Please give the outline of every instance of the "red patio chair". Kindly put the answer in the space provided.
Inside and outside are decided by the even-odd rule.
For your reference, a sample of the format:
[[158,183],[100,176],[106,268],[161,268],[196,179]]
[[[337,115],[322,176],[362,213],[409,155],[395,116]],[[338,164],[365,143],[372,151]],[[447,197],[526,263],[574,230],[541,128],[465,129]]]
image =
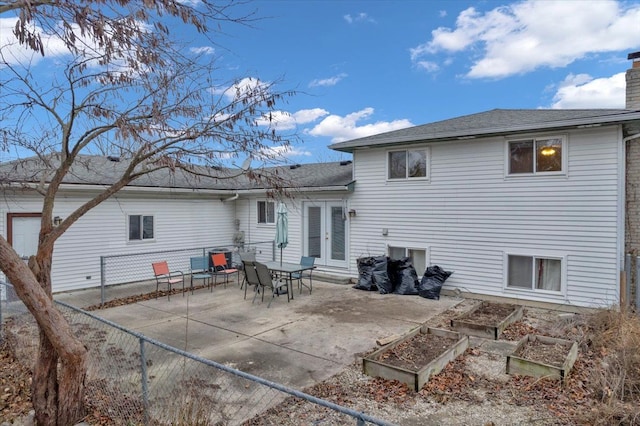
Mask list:
[[226,257],[224,253],[215,253],[210,256],[212,256],[213,270],[212,272],[214,276],[214,287],[217,282],[217,276],[220,275],[224,276],[225,278],[224,284],[225,288],[229,278],[229,275],[236,273],[239,282],[239,269],[235,268],[230,268],[227,264]]
[[178,284],[176,283],[182,282],[183,292],[184,297],[184,274],[180,271],[170,271],[168,265],[169,264],[165,261],[157,262],[151,264],[153,268],[156,281],[156,300],[158,297],[160,283],[168,286],[168,300],[170,300],[170,296],[173,284]]

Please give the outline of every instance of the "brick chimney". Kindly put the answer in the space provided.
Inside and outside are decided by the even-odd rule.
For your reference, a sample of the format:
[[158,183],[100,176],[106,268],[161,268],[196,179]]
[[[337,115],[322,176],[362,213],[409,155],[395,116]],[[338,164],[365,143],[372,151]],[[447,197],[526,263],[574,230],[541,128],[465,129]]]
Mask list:
[[640,52],[637,52],[628,54],[628,59],[632,61],[632,67],[626,71],[626,109],[635,110],[640,110]]

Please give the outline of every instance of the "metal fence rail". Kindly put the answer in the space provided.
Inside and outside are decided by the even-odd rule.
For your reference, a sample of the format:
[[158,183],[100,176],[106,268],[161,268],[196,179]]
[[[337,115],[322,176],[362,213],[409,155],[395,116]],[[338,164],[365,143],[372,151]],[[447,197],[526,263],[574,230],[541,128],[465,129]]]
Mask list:
[[[388,422],[226,366],[170,346],[65,303],[56,301],[58,307],[69,321],[76,335],[89,349],[86,395],[90,410],[108,417],[115,424],[143,425],[154,424],[214,424],[218,425],[269,424],[263,421],[262,413],[277,406],[291,395],[317,407],[304,419],[294,419],[294,424],[335,425],[352,424],[391,425]],[[0,337],[8,338],[18,357],[32,364],[34,359],[38,336],[34,319],[19,300],[9,301],[0,301]]]
[[215,252],[225,252],[228,262],[236,265],[240,264],[239,251],[254,251],[258,259],[263,261],[274,260],[275,252],[274,240],[246,243],[241,248],[231,244],[219,244],[215,246],[156,251],[142,252],[104,256],[100,257],[101,300],[94,302],[102,304],[116,297],[114,291],[112,295],[109,290],[117,285],[148,281],[155,283],[151,265],[154,261],[167,261],[171,271],[179,270],[188,275],[190,264],[190,257],[205,256]]

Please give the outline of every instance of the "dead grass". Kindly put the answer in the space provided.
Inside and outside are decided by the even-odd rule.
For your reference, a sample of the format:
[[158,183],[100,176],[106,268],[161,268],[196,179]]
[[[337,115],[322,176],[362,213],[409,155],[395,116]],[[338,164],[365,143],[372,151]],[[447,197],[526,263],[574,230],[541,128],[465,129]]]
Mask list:
[[587,317],[588,333],[584,342],[596,355],[597,364],[591,373],[589,380],[589,387],[598,400],[598,409],[597,418],[586,418],[596,424],[606,424],[635,425],[640,424],[640,315],[630,310],[624,309],[620,311],[610,309],[600,311]]

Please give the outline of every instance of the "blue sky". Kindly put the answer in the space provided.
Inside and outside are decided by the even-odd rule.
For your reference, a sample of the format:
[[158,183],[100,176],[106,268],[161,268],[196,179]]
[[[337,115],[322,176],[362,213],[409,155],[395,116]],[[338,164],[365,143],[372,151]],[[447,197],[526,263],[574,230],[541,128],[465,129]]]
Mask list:
[[[302,141],[285,154],[287,161],[300,163],[346,159],[350,156],[327,149],[332,143],[497,108],[624,108],[624,73],[631,66],[626,54],[640,50],[640,1],[570,0],[517,1],[430,1],[426,0],[370,1],[286,1],[256,0],[241,7],[256,10],[260,19],[251,27],[227,26],[214,47],[205,39],[194,36],[190,41],[192,49],[216,55],[220,70],[226,77],[250,77],[269,82],[278,81],[278,88],[297,90],[297,94],[281,106],[281,115],[276,116],[281,130],[295,128]],[[5,33],[9,20],[0,23],[0,31]]]

